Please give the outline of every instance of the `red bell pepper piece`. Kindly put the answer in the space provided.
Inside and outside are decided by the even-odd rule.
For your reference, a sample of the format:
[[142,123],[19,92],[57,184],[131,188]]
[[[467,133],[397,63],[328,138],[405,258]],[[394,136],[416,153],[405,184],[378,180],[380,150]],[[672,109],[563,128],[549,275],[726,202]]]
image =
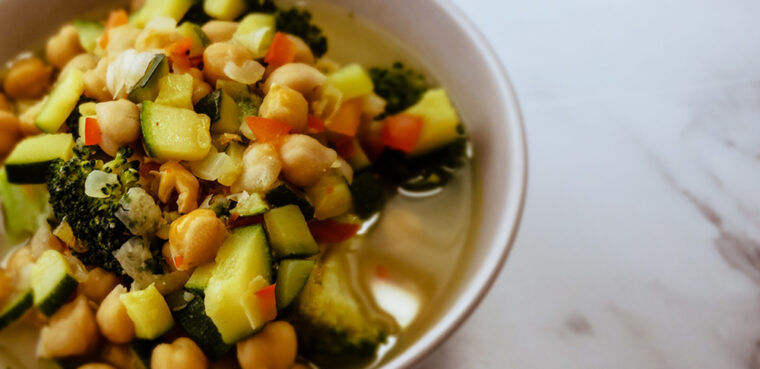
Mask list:
[[388,147],[408,153],[412,152],[416,146],[420,138],[424,122],[423,118],[417,116],[406,114],[401,114],[389,117],[385,121],[382,130],[382,136],[383,144]]
[[355,236],[361,228],[361,226],[357,224],[337,222],[333,220],[311,220],[308,225],[311,232],[316,241],[320,243],[339,243],[347,240]]
[[292,128],[289,124],[278,120],[255,117],[246,117],[247,124],[254,134],[258,142],[274,142],[288,135]]
[[296,45],[291,41],[285,33],[277,32],[275,35],[264,61],[273,69],[275,69],[283,65],[294,62],[297,51]]
[[89,117],[85,119],[85,145],[89,146],[94,145],[99,145],[102,141],[102,135],[97,119]]

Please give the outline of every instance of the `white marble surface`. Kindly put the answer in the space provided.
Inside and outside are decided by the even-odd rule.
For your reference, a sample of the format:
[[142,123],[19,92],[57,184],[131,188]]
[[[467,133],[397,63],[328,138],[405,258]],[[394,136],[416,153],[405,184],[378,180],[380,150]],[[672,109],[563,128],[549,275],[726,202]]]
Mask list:
[[500,54],[521,99],[529,140],[530,180],[525,218],[515,248],[494,288],[472,318],[421,367],[426,368],[760,368],[760,110],[760,3],[756,0],[455,0],[485,33]]

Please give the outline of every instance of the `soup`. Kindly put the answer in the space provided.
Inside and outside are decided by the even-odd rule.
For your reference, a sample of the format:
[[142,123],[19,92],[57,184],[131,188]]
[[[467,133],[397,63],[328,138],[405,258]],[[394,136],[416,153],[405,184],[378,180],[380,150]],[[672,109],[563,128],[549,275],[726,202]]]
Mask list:
[[[426,324],[425,317],[438,310],[437,302],[455,284],[453,271],[461,259],[466,256],[465,246],[469,227],[471,208],[471,182],[469,166],[465,159],[463,167],[453,172],[448,166],[444,172],[429,171],[420,177],[420,173],[415,173],[417,178],[406,178],[402,181],[391,181],[394,191],[388,192],[388,183],[384,184],[388,202],[383,208],[370,211],[362,218],[352,214],[356,209],[336,213],[319,207],[318,191],[308,191],[317,184],[294,185],[281,174],[276,181],[295,188],[294,194],[307,193],[303,197],[315,207],[317,214],[309,224],[314,237],[320,245],[319,255],[313,256],[302,251],[286,257],[277,256],[276,250],[274,264],[280,268],[280,274],[285,274],[282,261],[290,259],[297,260],[316,261],[317,269],[325,256],[329,253],[329,262],[338,272],[341,287],[350,292],[358,303],[361,315],[371,316],[374,323],[383,328],[382,339],[368,349],[362,347],[363,355],[349,355],[353,360],[347,361],[342,357],[335,356],[333,352],[318,352],[325,349],[317,345],[316,352],[301,352],[297,361],[304,365],[320,364],[326,367],[334,366],[337,360],[342,364],[349,362],[348,366],[373,366],[381,364],[385,355],[392,354],[398,343],[412,341],[415,337],[415,332]],[[405,64],[396,71],[424,71],[424,65],[413,56],[413,52],[344,10],[321,3],[309,3],[305,6],[313,15],[313,23],[321,28],[329,42],[329,48],[323,60],[322,71],[326,75],[333,75],[342,71],[351,75],[352,71],[346,72],[346,66],[353,66],[355,62],[364,67],[377,67],[393,71],[389,66],[400,60]],[[38,359],[35,352],[39,336],[39,329],[46,324],[47,318],[39,319],[28,313],[20,321],[12,324],[0,333],[0,363],[14,367],[55,367],[56,363],[47,359]],[[165,298],[175,320],[174,327],[166,332],[160,332],[143,357],[149,361],[151,356],[160,356],[153,347],[160,342],[176,351],[181,350],[177,342],[179,336],[188,336],[178,315],[191,304],[193,299],[204,299],[202,295],[197,295],[188,302],[182,299],[197,292],[192,283],[194,276],[186,283],[187,276],[192,275],[207,264],[191,265],[178,291],[189,290],[193,293],[159,291]],[[59,363],[74,366],[89,362],[110,362],[115,366],[125,364],[113,362],[118,349],[109,349],[116,345],[108,343],[109,339],[100,336],[98,347],[89,350],[86,354],[63,358],[53,358]],[[273,233],[277,222],[267,223],[266,215],[242,215],[230,221],[234,215],[225,217],[225,226],[235,238],[236,230],[260,227],[270,244],[277,244],[276,237]],[[159,173],[162,166],[173,159],[198,178],[199,171],[204,176],[210,176],[191,164],[206,160],[208,157],[186,159],[167,156],[158,151],[144,153],[146,157],[158,157],[152,168]],[[276,213],[270,210],[283,208],[300,210],[300,214],[307,220],[306,211],[293,200],[289,206],[277,200],[272,201],[266,196],[273,188],[260,191],[261,197],[271,214]],[[229,340],[242,342],[264,341],[263,337],[271,337],[277,335],[260,332],[249,338],[254,333],[272,319],[261,319],[259,327],[245,329],[240,338]],[[225,367],[238,367],[236,356],[241,357],[241,349],[238,345],[237,352],[233,346],[217,360],[212,360],[212,366]],[[304,129],[303,134],[318,138],[324,146],[339,152],[338,156],[342,157],[340,142],[331,137],[321,137],[322,132],[309,132]],[[147,286],[138,284],[140,278],[126,272],[127,276],[118,281],[131,292],[148,290]],[[175,205],[178,200],[176,193],[163,202],[158,194],[150,194],[159,206],[178,210],[179,215],[189,215],[180,211],[181,204]],[[394,160],[404,160],[409,154],[391,156],[387,159],[372,157],[373,167],[392,164]],[[243,198],[223,190],[225,198],[232,198],[232,204],[226,203],[229,208],[247,202],[258,204],[247,196]],[[178,264],[189,261],[176,259],[182,253],[169,251],[167,272],[177,268]],[[273,69],[263,71],[267,77],[261,83],[252,82],[246,90],[253,95],[260,93],[261,85],[274,73]],[[376,114],[373,119],[362,118],[361,125],[368,125],[372,122],[386,123],[395,115],[387,114],[379,118]],[[279,275],[254,288],[254,296],[261,296],[260,292],[275,284],[269,283],[279,281]],[[204,202],[200,197],[197,201],[201,208],[214,209],[218,199],[211,198]],[[235,81],[235,77],[248,83],[234,71],[227,70],[219,79]],[[261,136],[254,133],[252,138],[241,138],[241,147],[261,141]],[[279,309],[276,321],[288,320],[289,309]],[[343,234],[345,227],[335,227],[336,223],[340,225],[352,224],[351,231],[357,235],[350,237]],[[232,95],[234,90],[217,83],[215,91],[221,90],[225,95]],[[333,116],[324,117],[325,132],[330,133]],[[209,348],[190,334],[201,351],[208,355]],[[201,186],[211,186],[207,182],[222,182],[219,178],[208,179],[200,177]],[[171,285],[174,281],[148,279],[154,284]],[[133,341],[131,350],[121,351],[133,356],[139,356]],[[356,175],[363,171],[355,163],[351,163]],[[379,170],[375,172],[379,176],[386,175],[393,170]],[[403,110],[420,103],[423,97],[419,97]],[[175,62],[171,60],[171,74],[177,74]],[[199,101],[193,101],[193,109],[200,113]],[[225,161],[221,158],[210,167],[216,168]],[[435,86],[433,78],[428,76],[424,77],[431,86]],[[219,154],[228,153],[213,143],[214,149],[219,150]],[[299,320],[295,319],[296,336],[299,332]],[[358,74],[367,73],[366,68],[358,67]],[[130,359],[138,368],[141,364],[138,359]],[[309,105],[309,115],[315,115],[314,107]],[[436,183],[435,175],[444,176],[442,181]],[[337,171],[339,166],[331,167],[325,171]],[[325,226],[321,229],[312,227],[315,223]],[[50,222],[52,226],[58,227],[59,220]],[[93,312],[97,312],[96,303],[91,303]],[[144,112],[148,104],[142,103],[140,108]],[[443,144],[429,152],[439,152]],[[376,86],[379,78],[376,73],[373,77]],[[229,237],[219,246],[224,249]],[[219,120],[211,123],[212,131],[215,124],[219,125]],[[223,263],[216,254],[216,264]],[[143,127],[141,136],[148,137]],[[314,97],[308,97],[309,103],[313,103]],[[259,65],[264,65],[273,64],[262,61]],[[87,268],[91,269],[94,265],[86,263]],[[359,149],[365,149],[367,145],[361,144]],[[288,4],[277,4],[286,9]],[[78,103],[75,109],[80,109],[82,104]],[[141,115],[140,120],[150,119]],[[339,128],[334,128],[339,132],[346,132]],[[87,118],[82,121],[87,127]],[[65,255],[67,250],[58,250]],[[256,125],[248,123],[250,129]],[[282,65],[295,61],[291,59]],[[144,159],[140,165],[146,166]],[[224,282],[219,284],[224,290]],[[94,117],[99,118],[96,110]],[[395,190],[400,184],[401,190]],[[183,258],[192,261],[192,257]],[[58,314],[59,309],[51,314]],[[140,319],[134,317],[135,323]],[[357,83],[353,79],[351,85]],[[98,151],[106,151],[101,147]],[[306,345],[314,344],[306,341]]]

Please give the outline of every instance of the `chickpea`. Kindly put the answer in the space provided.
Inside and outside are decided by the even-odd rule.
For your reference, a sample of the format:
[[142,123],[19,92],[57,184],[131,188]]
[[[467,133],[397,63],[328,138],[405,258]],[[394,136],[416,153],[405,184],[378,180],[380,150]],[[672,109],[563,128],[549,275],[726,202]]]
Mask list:
[[312,65],[315,63],[315,58],[309,46],[299,37],[292,35],[288,34],[287,37],[296,47],[296,51],[295,60],[293,60],[297,63],[302,63]]
[[139,35],[141,34],[142,30],[129,24],[116,27],[109,30],[108,43],[106,47],[106,51],[108,55],[116,55],[128,49],[133,48]]
[[172,222],[169,240],[172,260],[179,261],[174,263],[178,270],[188,270],[208,263],[214,260],[215,255],[227,237],[228,233],[225,224],[218,218],[213,210],[207,209],[198,209]]
[[9,112],[0,110],[0,156],[9,153],[19,138],[20,128],[20,121],[14,114]]
[[50,80],[52,73],[52,68],[44,63],[43,61],[37,58],[31,58],[18,61],[11,67],[7,74],[3,83],[4,90],[9,97],[16,99],[36,99],[44,95],[50,86]]
[[14,282],[18,281],[21,276],[21,272],[25,267],[35,262],[31,255],[31,250],[29,246],[25,246],[20,248],[19,248],[11,255],[6,264],[5,272]]
[[41,100],[27,109],[22,113],[18,116],[20,123],[20,129],[21,133],[25,136],[31,136],[36,135],[41,133],[41,130],[36,126],[35,121],[37,116],[40,112],[44,104],[45,100]]
[[337,158],[337,153],[333,150],[324,146],[315,139],[309,136],[296,134],[288,137],[280,149],[280,154],[283,165],[282,174],[287,181],[302,187],[308,187],[316,184],[332,165]]
[[138,358],[133,353],[128,345],[118,345],[108,342],[107,342],[101,351],[100,357],[109,364],[120,369],[133,369],[141,366],[137,365]]
[[115,156],[119,148],[136,141],[139,137],[140,133],[140,114],[139,109],[135,104],[128,100],[124,99],[120,100],[100,103],[96,105],[97,118],[102,134],[102,139],[100,146],[108,155]]
[[303,63],[289,63],[275,70],[268,78],[264,86],[264,92],[268,93],[272,86],[277,85],[285,86],[295,90],[308,97],[320,87],[324,85],[327,81],[327,77],[314,67]]
[[113,58],[106,57],[99,60],[95,68],[86,72],[84,76],[85,91],[85,95],[98,101],[109,101],[113,99],[113,96],[107,87],[107,72],[109,64],[113,61]]
[[263,100],[259,113],[261,117],[269,119],[275,119],[287,123],[291,126],[294,133],[303,133],[308,127],[308,112],[309,108],[308,103],[302,94],[286,86],[274,85],[270,90]]
[[48,325],[41,329],[37,350],[38,356],[46,358],[53,358],[84,355],[89,353],[97,346],[98,338],[98,330],[94,315],[85,296],[80,295],[72,302],[65,305],[54,314]]
[[98,57],[94,55],[85,53],[78,55],[71,59],[61,71],[58,78],[60,80],[67,74],[72,70],[76,69],[81,71],[86,72],[93,69],[97,66],[98,62]]
[[119,283],[119,279],[113,274],[101,268],[97,267],[89,271],[85,280],[78,285],[77,293],[85,296],[92,301],[100,304],[106,297]]
[[107,364],[101,363],[89,363],[91,364],[86,364],[78,367],[77,369],[116,369],[112,366]]
[[0,306],[3,306],[5,302],[10,296],[13,290],[13,281],[11,277],[7,274],[6,274],[4,270],[0,269]]
[[212,20],[203,25],[202,29],[206,35],[209,39],[211,43],[216,43],[223,42],[231,40],[233,36],[237,30],[239,25],[237,22],[227,21]]
[[171,369],[175,368],[194,369],[204,369],[208,367],[208,361],[202,350],[190,338],[182,337],[177,339],[171,344],[159,344],[153,351],[151,357],[151,369]]
[[159,170],[160,176],[158,191],[158,197],[161,202],[167,203],[175,189],[179,195],[177,201],[179,213],[186,214],[198,208],[198,197],[200,185],[197,178],[184,167],[176,161],[169,161],[161,166]]
[[203,55],[204,67],[204,74],[206,78],[212,85],[216,84],[217,80],[224,79],[229,79],[224,70],[227,63],[231,62],[239,66],[243,65],[246,61],[254,59],[249,51],[243,46],[229,42],[220,42],[212,44],[206,48]]
[[243,171],[238,179],[232,186],[232,192],[239,192],[246,191],[250,193],[257,192],[265,192],[270,189],[277,183],[279,175],[282,169],[282,162],[276,150],[271,144],[265,143],[252,143],[245,151],[243,155]]
[[54,66],[60,70],[73,58],[77,55],[85,52],[80,43],[77,28],[73,25],[69,24],[62,27],[57,34],[49,39],[46,45],[46,56],[48,61]]
[[295,329],[288,323],[284,321],[277,321],[268,324],[262,332],[248,339],[237,344],[237,354],[239,363],[242,369],[289,369],[295,362],[297,351],[297,339]]
[[0,93],[0,111],[5,111],[12,112],[13,108],[7,97],[4,94]]
[[201,99],[213,91],[213,87],[205,82],[203,72],[196,68],[192,68],[188,71],[193,77],[193,89],[192,100],[194,105],[198,103]]
[[135,338],[135,327],[120,299],[120,295],[127,293],[127,289],[123,285],[118,285],[105,297],[97,311],[96,320],[101,333],[110,341],[114,343],[127,343]]

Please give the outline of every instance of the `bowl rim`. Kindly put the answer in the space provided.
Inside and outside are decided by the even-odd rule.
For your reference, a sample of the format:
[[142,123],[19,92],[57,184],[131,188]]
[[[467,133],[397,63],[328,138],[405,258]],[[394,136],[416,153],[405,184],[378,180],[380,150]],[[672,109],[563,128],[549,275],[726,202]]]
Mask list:
[[511,134],[507,139],[510,149],[510,163],[514,168],[507,180],[515,188],[513,196],[508,196],[498,224],[499,228],[490,242],[491,248],[485,258],[486,261],[467,285],[477,287],[473,289],[465,288],[465,291],[448,310],[441,319],[408,349],[381,367],[386,368],[410,368],[419,364],[439,348],[469,319],[488,293],[500,274],[513,247],[522,219],[527,194],[528,174],[528,162],[527,139],[524,121],[515,89],[498,54],[482,32],[468,16],[451,0],[432,0],[431,5],[440,7],[473,43],[494,76],[508,115],[505,121]]

